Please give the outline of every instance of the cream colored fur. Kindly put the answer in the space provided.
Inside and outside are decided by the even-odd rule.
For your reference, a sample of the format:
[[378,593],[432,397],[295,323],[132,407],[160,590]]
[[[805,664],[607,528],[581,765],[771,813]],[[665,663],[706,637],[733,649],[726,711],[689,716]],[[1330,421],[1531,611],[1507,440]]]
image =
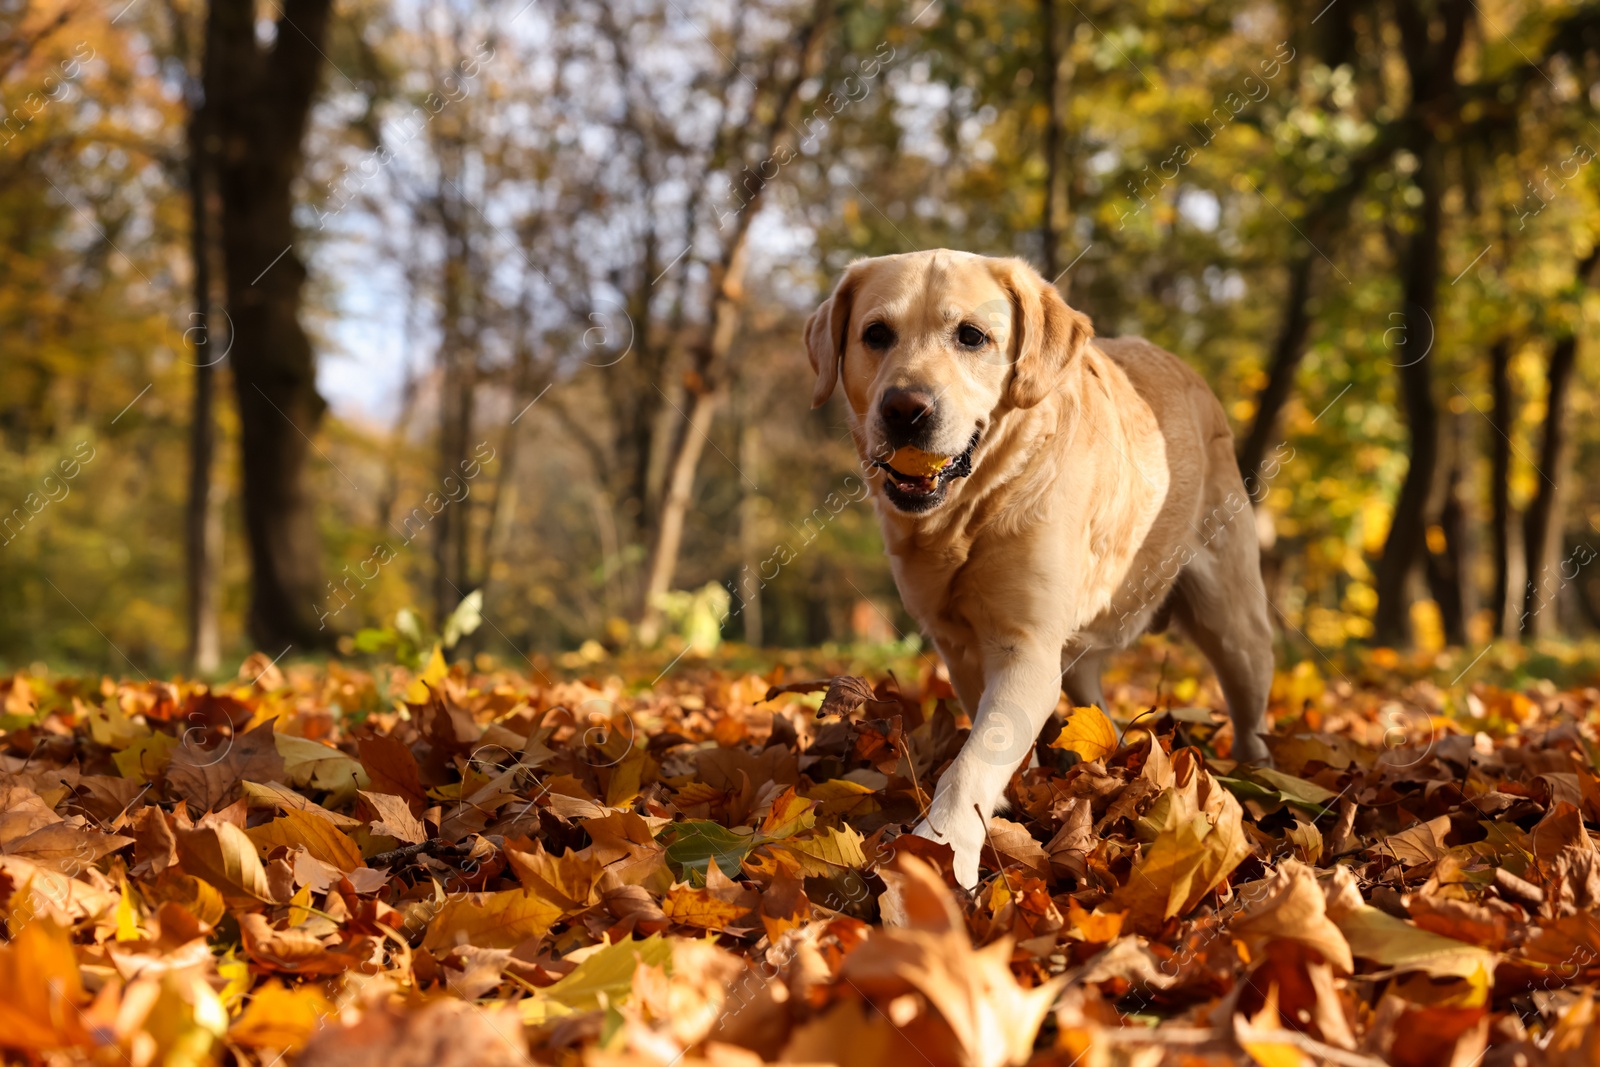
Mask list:
[[[1224,412],[1203,380],[1176,357],[1139,338],[1093,341],[1091,325],[1025,262],[938,250],[854,262],[806,326],[808,347],[817,378],[814,406],[842,387],[855,444],[864,464],[889,455],[878,404],[886,389],[919,389],[936,396],[927,450],[954,456],[979,432],[971,476],[949,482],[943,502],[927,513],[905,514],[886,498],[881,471],[872,471],[873,498],[902,600],[944,657],[960,699],[974,719],[972,735],[942,778],[918,833],[953,845],[958,879],[973,886],[985,827],[1065,689],[1074,704],[1099,703],[1101,658],[1171,616],[1202,650],[1218,674],[1234,724],[1234,758],[1265,758],[1260,730],[1272,675],[1271,634],[1260,577],[1255,529]],[[986,351],[965,350],[952,337],[962,322],[975,323],[993,339]],[[863,344],[861,331],[876,322],[892,328],[896,341],[884,352]]]

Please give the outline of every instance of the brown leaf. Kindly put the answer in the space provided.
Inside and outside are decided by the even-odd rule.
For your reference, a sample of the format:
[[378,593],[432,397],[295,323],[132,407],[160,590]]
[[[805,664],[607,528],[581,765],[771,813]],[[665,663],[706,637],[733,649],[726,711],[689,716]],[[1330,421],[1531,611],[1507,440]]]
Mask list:
[[1404,831],[1386,836],[1374,848],[1379,851],[1388,851],[1405,866],[1417,866],[1437,861],[1447,853],[1444,838],[1452,826],[1449,816],[1441,816],[1427,822],[1418,823]]
[[420,843],[428,839],[428,831],[413,813],[409,804],[403,797],[386,793],[363,791],[359,794],[375,816],[369,825],[372,833],[392,837],[407,843]]
[[421,784],[417,761],[409,748],[397,739],[384,735],[361,738],[358,749],[361,763],[371,780],[373,792],[398,796],[406,800],[414,814],[420,814],[427,804],[426,794]]
[[282,781],[285,776],[284,764],[276,745],[273,721],[269,720],[242,734],[225,736],[210,748],[201,747],[197,738],[189,738],[173,750],[166,776],[167,787],[173,794],[186,800],[199,812],[214,811],[237,798],[241,781],[268,782]]
[[993,865],[998,869],[1027,872],[1049,882],[1054,880],[1049,855],[1024,825],[999,817],[992,817],[989,822],[987,839],[983,849],[991,860],[999,860]]
[[1255,899],[1230,924],[1230,932],[1251,947],[1253,957],[1260,955],[1268,944],[1280,941],[1294,942],[1314,951],[1340,973],[1348,975],[1354,970],[1349,944],[1337,926],[1327,917],[1324,892],[1317,882],[1312,869],[1295,860],[1288,860],[1251,896]]
[[158,875],[169,867],[178,863],[176,843],[168,816],[161,808],[154,806],[139,808],[132,820],[135,845],[135,864],[129,873],[136,878]]
[[788,931],[804,924],[811,917],[811,907],[800,879],[779,875],[761,894],[759,913],[770,943],[776,943]]
[[870,684],[862,677],[851,675],[839,675],[828,679],[800,681],[770,687],[763,699],[764,703],[786,693],[806,693],[827,691],[823,701],[816,714],[818,718],[834,715],[846,717],[869,704],[899,709],[899,701],[880,700]]
[[339,974],[368,962],[378,944],[375,939],[361,938],[349,946],[331,950],[317,938],[306,931],[295,929],[275,930],[259,912],[239,916],[241,939],[246,955],[259,966],[279,973],[312,976]]
[[61,821],[33,831],[8,843],[4,850],[6,854],[29,859],[48,869],[73,876],[93,865],[106,855],[134,842],[134,838],[102,833],[65,821]]
[[1243,813],[1236,800],[1202,769],[1198,769],[1178,787],[1161,795],[1167,803],[1165,823],[1139,859],[1131,876],[1113,895],[1112,907],[1129,912],[1128,924],[1137,930],[1154,933],[1169,918],[1187,914],[1202,898],[1224,880],[1250,851],[1243,829]]
[[598,884],[604,872],[604,864],[594,855],[569,851],[558,858],[548,854],[541,843],[535,842],[533,851],[527,852],[507,848],[506,855],[511,867],[525,888],[538,893],[545,898],[561,905],[568,914],[596,903]]
[[[1002,937],[980,949],[974,949],[952,893],[931,867],[911,856],[902,856],[881,873],[895,899],[903,925],[885,927],[873,933],[864,946],[847,956],[840,976],[881,1009],[910,993],[920,993],[955,1039],[961,1062],[985,1067],[1027,1063],[1032,1054],[1035,1037],[1063,982],[1057,978],[1030,989],[1018,985],[1009,965],[1013,947],[1010,937]],[[908,1017],[899,1027],[903,1030],[917,1021]]]
[[410,1007],[378,997],[350,1023],[329,1023],[311,1037],[297,1062],[299,1067],[526,1067],[530,1062],[515,1009],[505,1005],[486,1010],[447,996]]

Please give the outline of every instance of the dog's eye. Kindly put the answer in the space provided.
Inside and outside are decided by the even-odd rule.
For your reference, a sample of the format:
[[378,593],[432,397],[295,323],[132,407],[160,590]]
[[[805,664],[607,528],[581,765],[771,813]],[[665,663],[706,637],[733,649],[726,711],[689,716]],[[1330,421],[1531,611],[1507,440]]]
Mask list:
[[962,324],[957,331],[957,340],[963,346],[969,348],[979,348],[987,343],[988,337],[982,330],[972,324]]
[[875,322],[866,327],[862,335],[862,340],[869,348],[880,350],[888,348],[894,342],[894,333],[887,325],[881,322]]

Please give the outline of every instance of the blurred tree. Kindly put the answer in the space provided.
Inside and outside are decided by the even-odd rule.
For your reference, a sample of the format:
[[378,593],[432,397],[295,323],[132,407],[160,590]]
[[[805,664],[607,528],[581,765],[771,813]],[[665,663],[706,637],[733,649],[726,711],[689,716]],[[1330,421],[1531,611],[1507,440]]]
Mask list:
[[170,0],[166,8],[175,58],[183,70],[182,89],[188,112],[185,146],[190,213],[190,253],[194,309],[184,334],[188,359],[194,369],[194,390],[190,420],[190,474],[185,515],[187,654],[189,670],[208,676],[219,668],[221,655],[219,605],[220,556],[223,548],[222,483],[213,476],[217,443],[216,383],[228,338],[223,330],[212,336],[214,233],[215,135],[204,89],[211,76],[205,67],[215,56],[215,49],[206,42],[205,8],[198,5],[196,10]]
[[212,0],[208,14],[205,101],[219,138],[216,167],[221,206],[220,240],[231,329],[231,361],[240,423],[244,513],[251,560],[250,634],[263,647],[317,648],[330,637],[316,626],[316,605],[321,597],[321,549],[304,470],[324,404],[317,392],[312,347],[299,320],[306,269],[294,248],[294,183],[300,171],[307,121],[322,67],[331,0],[283,0],[269,46],[260,43],[253,0]]

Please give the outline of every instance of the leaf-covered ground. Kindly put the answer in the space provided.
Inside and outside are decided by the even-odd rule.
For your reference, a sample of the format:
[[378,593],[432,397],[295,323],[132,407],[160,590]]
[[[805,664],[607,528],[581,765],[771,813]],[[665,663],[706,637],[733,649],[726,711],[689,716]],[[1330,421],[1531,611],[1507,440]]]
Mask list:
[[993,821],[977,894],[952,888],[947,849],[906,835],[968,730],[948,685],[926,657],[854,681],[842,663],[746,670],[685,662],[492,671],[276,667],[258,656],[228,685],[19,674],[0,681],[4,802],[0,820],[0,1046],[8,1060],[57,1063],[375,1065],[889,1063],[893,1064],[1515,1064],[1600,1062],[1595,996],[1600,980],[1600,799],[1592,670],[1565,670],[1579,684],[1445,682],[1456,667],[1381,653],[1281,674],[1274,694],[1274,770],[1235,766],[1213,683],[1181,647],[1152,644],[1108,679],[1113,715],[1062,706],[1065,727],[1010,784],[1011,810]]

